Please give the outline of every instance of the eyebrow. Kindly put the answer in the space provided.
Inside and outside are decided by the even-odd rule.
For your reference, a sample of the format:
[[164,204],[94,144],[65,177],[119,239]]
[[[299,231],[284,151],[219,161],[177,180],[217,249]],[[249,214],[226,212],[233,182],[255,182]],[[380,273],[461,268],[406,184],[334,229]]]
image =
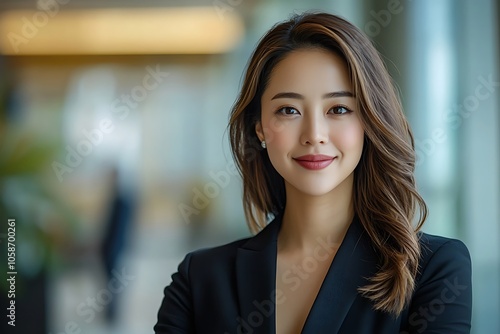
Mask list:
[[[270,99],[272,100],[282,98],[290,98],[302,100],[306,98],[302,95],[294,92],[280,92]],[[323,97],[324,99],[328,98],[345,97],[354,97],[354,94],[348,91],[339,91],[335,92],[332,92],[324,94]]]

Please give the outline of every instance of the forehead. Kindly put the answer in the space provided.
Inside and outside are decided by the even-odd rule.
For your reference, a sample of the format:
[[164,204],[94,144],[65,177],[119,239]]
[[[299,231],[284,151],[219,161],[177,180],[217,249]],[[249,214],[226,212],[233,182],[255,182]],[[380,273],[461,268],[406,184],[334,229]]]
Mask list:
[[293,51],[284,57],[275,67],[271,72],[267,87],[264,95],[282,91],[291,91],[299,93],[316,93],[321,94],[334,91],[352,91],[347,66],[345,62],[340,56],[333,52],[316,48],[314,49],[302,49]]

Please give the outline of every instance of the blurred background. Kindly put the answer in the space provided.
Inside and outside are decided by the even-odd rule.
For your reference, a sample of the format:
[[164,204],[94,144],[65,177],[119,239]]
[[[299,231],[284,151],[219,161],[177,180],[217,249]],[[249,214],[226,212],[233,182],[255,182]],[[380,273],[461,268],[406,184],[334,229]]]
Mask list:
[[462,239],[469,248],[473,261],[474,300],[473,333],[500,333],[500,143],[499,2],[494,0],[317,0],[313,1],[257,0],[122,1],[114,0],[1,0],[0,7],[0,192],[1,302],[7,303],[7,218],[16,219],[16,328],[10,327],[2,314],[1,333],[151,333],[166,285],[184,255],[191,250],[249,236],[241,205],[241,184],[230,155],[226,128],[230,109],[238,93],[244,67],[259,38],[276,22],[297,11],[322,10],[342,15],[363,30],[375,42],[401,92],[405,110],[415,133],[418,159],[417,178],[419,187],[431,210],[424,231]]

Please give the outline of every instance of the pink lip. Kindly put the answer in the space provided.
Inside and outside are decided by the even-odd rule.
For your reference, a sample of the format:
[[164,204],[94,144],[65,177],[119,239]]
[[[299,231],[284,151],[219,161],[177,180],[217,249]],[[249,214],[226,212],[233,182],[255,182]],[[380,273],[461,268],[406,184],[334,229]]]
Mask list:
[[293,159],[303,167],[310,170],[319,170],[325,168],[332,163],[335,158],[335,157],[324,155],[305,155]]

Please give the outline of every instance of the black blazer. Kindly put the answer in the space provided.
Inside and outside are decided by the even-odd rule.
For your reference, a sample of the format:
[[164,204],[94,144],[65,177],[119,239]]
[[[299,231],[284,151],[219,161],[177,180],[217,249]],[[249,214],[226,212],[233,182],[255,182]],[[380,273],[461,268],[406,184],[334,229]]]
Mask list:
[[[376,272],[378,260],[367,234],[358,220],[354,218],[332,263],[306,320],[302,333],[310,334],[335,333],[469,333],[471,325],[472,292],[471,285],[471,260],[466,247],[461,241],[420,233],[422,256],[414,294],[408,307],[397,317],[374,310],[372,302],[358,293],[357,288],[366,284],[366,279]],[[172,278],[172,283],[164,289],[165,295],[158,314],[158,321],[154,328],[156,333],[201,333],[206,334],[275,333],[275,302],[281,303],[284,297],[275,292],[277,247],[277,237],[282,220],[278,217],[256,236],[213,248],[200,250],[187,255]]]

